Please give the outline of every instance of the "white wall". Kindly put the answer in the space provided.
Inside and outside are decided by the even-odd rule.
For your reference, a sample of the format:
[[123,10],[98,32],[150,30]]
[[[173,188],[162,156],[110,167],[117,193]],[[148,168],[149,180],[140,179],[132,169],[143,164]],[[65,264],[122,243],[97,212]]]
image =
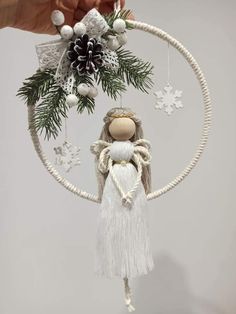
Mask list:
[[[235,40],[235,1],[200,0],[128,1],[126,6],[133,8],[136,18],[162,28],[180,40],[195,56],[207,77],[212,96],[214,111],[214,121],[208,148],[196,169],[179,187],[157,200],[150,202],[150,230],[156,266],[154,271],[147,276],[131,281],[135,291],[135,301],[138,313],[161,314],[236,314],[235,292],[236,288],[236,252],[235,169],[236,156],[235,133]],[[0,189],[0,314],[25,314],[126,313],[123,303],[123,289],[121,280],[108,280],[96,278],[93,273],[94,250],[96,221],[99,209],[97,205],[77,198],[58,185],[43,168],[33,149],[27,129],[27,117],[26,106],[14,96],[24,78],[33,74],[37,67],[37,62],[34,45],[49,40],[49,36],[42,36],[11,29],[0,30],[1,53],[0,64],[1,117],[0,130],[1,146]],[[189,67],[178,53],[171,49],[171,66],[172,82],[175,87],[184,91],[183,99],[185,108],[168,117],[162,112],[153,110],[154,100],[152,95],[143,95],[131,89],[124,97],[124,103],[134,108],[143,119],[146,137],[153,142],[153,186],[158,189],[179,173],[191,157],[199,140],[202,121],[202,105],[199,87]],[[89,151],[90,144],[97,139],[102,126],[102,117],[114,103],[100,93],[97,102],[96,111],[93,116],[79,116],[72,110],[69,125],[70,140],[80,146],[82,165],[68,176],[72,181],[89,191],[96,192],[96,183],[92,157]],[[135,54],[151,60],[155,66],[155,91],[166,82],[166,45],[153,37],[133,30],[129,35],[129,47]],[[49,157],[53,159],[52,148],[63,140],[59,139],[54,143],[44,144]]]

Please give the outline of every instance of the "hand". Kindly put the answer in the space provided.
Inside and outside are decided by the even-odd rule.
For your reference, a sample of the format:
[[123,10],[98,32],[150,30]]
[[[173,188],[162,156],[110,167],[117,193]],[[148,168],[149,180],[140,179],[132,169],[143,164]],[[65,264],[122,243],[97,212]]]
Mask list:
[[[52,0],[54,1],[46,0],[3,0],[3,4],[0,4],[0,13],[7,9],[8,11],[5,15],[11,19],[11,20],[6,23],[7,25],[2,26],[9,26],[37,33],[56,34],[56,29],[52,23],[50,18],[52,11],[56,9],[60,10],[64,13],[65,17],[65,24],[74,25],[77,21],[81,20],[84,15],[91,9],[95,7],[102,13],[108,13],[113,11],[114,5],[114,0],[100,0],[102,1],[94,0]],[[125,0],[121,0],[121,7],[123,7],[125,3]],[[12,10],[13,14],[9,10]]]

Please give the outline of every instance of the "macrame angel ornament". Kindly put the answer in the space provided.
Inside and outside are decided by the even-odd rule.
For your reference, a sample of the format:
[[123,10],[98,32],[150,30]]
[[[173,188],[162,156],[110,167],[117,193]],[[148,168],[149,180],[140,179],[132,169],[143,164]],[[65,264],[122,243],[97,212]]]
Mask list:
[[126,108],[114,108],[109,111],[104,119],[105,123],[99,140],[91,146],[91,151],[96,155],[97,173],[99,185],[99,195],[101,199],[101,209],[98,223],[96,253],[96,273],[101,276],[112,277],[117,276],[123,278],[125,284],[126,302],[129,311],[135,310],[131,303],[129,283],[127,279],[146,274],[153,269],[153,260],[151,252],[148,230],[147,213],[147,199],[146,195],[150,192],[151,179],[150,170],[150,144],[147,140],[143,139],[143,133],[141,122],[131,110]]
[[[102,15],[95,9],[90,10],[81,21],[74,25],[62,25],[65,20],[62,12],[53,12],[52,21],[59,31],[61,38],[55,41],[43,44],[37,46],[40,66],[37,72],[25,81],[18,92],[18,96],[22,97],[27,104],[28,112],[29,129],[35,149],[41,161],[49,173],[65,188],[80,197],[101,204],[97,233],[96,258],[96,274],[110,278],[116,276],[124,279],[125,291],[125,298],[127,309],[131,312],[135,310],[131,301],[131,292],[128,279],[146,274],[151,271],[154,265],[151,251],[148,231],[147,208],[147,201],[157,198],[171,190],[186,178],[198,162],[203,152],[207,142],[211,121],[211,101],[205,77],[195,59],[183,45],[174,38],[157,27],[140,22],[129,20],[130,10],[120,10],[119,0],[115,0],[114,11],[107,15]],[[153,67],[149,62],[145,62],[123,47],[127,41],[127,30],[142,30],[168,42],[180,52],[191,67],[200,85],[204,106],[204,119],[202,135],[197,150],[187,166],[170,182],[160,189],[151,192],[151,180],[150,163],[151,159],[150,144],[143,136],[141,121],[130,109],[120,107],[111,109],[104,118],[104,126],[99,140],[91,146],[91,150],[95,157],[99,191],[98,196],[89,193],[77,187],[59,173],[48,160],[40,142],[39,135],[44,131],[46,139],[56,138],[61,130],[62,119],[66,118],[71,107],[76,107],[76,111],[80,114],[86,109],[90,113],[94,112],[98,85],[102,87],[103,92],[115,100],[131,85],[143,92],[147,92],[153,85]],[[169,83],[169,89],[162,93],[157,93],[157,108],[164,109],[169,114],[173,111],[173,107],[182,108],[180,101],[181,92],[174,92]],[[74,150],[70,147],[57,147],[56,152],[59,158],[58,162],[69,167],[79,163],[78,150]],[[170,70],[168,64],[168,84]],[[70,151],[66,154],[65,148]]]

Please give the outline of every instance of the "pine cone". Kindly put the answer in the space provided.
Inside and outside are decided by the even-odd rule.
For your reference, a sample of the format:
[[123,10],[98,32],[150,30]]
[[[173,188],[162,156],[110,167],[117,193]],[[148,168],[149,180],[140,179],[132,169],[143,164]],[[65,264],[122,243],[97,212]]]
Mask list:
[[103,48],[101,44],[97,42],[96,38],[91,38],[86,34],[85,34],[70,42],[67,53],[67,57],[71,62],[71,68],[78,71],[79,74],[92,74],[98,71],[99,67],[103,66],[104,63],[103,58],[104,53],[102,50]]

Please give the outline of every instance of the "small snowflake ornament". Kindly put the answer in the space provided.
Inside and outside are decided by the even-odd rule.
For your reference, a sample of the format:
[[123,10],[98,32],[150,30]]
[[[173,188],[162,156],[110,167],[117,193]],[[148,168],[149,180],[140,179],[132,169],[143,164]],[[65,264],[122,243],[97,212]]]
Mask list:
[[183,108],[183,105],[180,99],[182,96],[182,91],[178,90],[173,91],[173,87],[168,83],[164,88],[164,90],[162,91],[160,90],[154,93],[154,94],[156,97],[156,104],[155,108],[158,109],[164,109],[164,110],[169,116],[174,110],[174,106],[176,109]]
[[55,147],[54,150],[56,154],[56,159],[55,164],[58,165],[63,166],[66,172],[68,172],[75,166],[80,165],[79,153],[80,149],[80,148],[77,147],[66,141],[61,145],[63,146]]

